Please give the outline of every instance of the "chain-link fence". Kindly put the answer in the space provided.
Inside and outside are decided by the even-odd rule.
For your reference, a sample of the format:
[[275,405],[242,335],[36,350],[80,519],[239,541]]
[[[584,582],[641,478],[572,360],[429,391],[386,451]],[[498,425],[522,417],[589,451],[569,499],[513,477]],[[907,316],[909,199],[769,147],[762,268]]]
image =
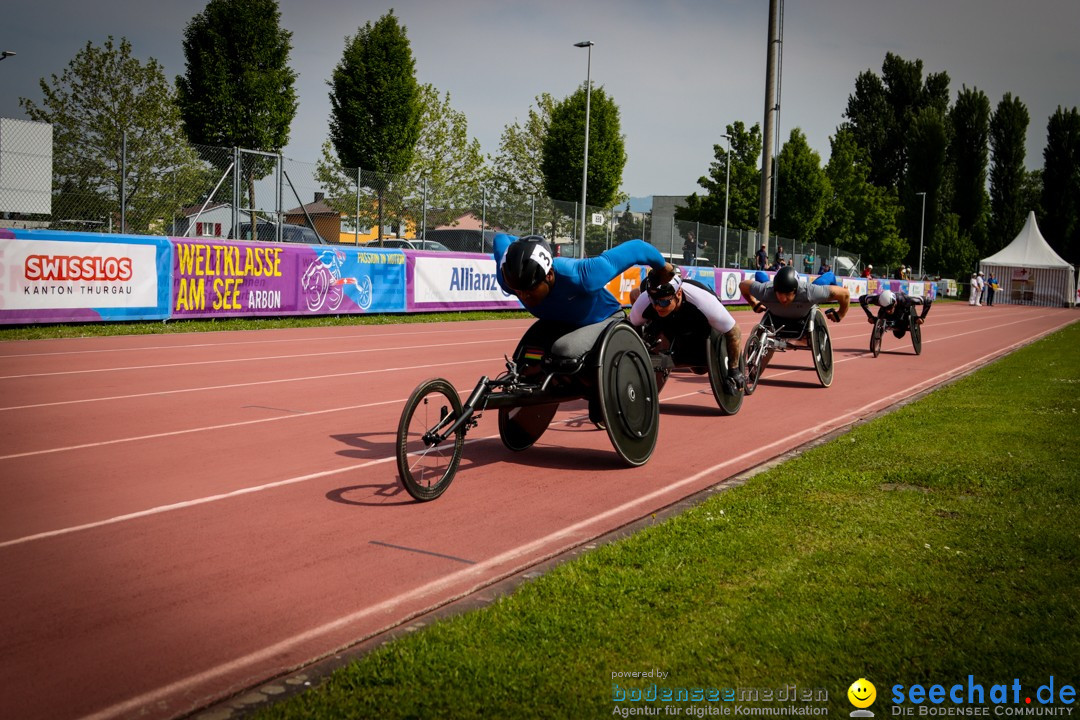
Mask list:
[[[593,256],[632,237],[649,241],[676,264],[754,268],[761,235],[752,231],[668,219],[655,225],[651,214],[536,197],[508,195],[482,186],[439,186],[410,175],[388,175],[342,167],[327,156],[315,163],[296,161],[274,153],[193,145],[171,154],[166,161],[145,157],[137,145],[123,144],[111,157],[79,157],[44,124],[0,118],[0,226],[161,235],[340,244],[385,243],[400,247],[402,239],[435,241],[457,251],[490,252],[493,233],[542,234],[566,257]],[[825,264],[846,275],[858,267],[858,259],[832,246],[801,244],[774,235],[769,239],[770,265],[778,245],[799,271],[816,272]]]

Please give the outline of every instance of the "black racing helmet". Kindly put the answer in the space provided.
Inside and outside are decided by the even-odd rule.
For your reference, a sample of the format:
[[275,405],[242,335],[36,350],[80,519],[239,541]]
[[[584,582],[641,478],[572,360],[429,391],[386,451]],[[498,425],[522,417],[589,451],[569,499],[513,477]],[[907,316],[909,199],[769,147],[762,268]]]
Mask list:
[[532,235],[517,239],[507,248],[502,261],[501,268],[504,280],[507,286],[516,291],[525,292],[532,290],[542,282],[553,265],[553,252],[551,247],[542,236]]
[[773,282],[774,291],[778,293],[788,293],[795,292],[798,288],[798,272],[791,266],[783,266],[775,275]]
[[659,281],[658,274],[655,270],[649,272],[643,282],[643,289],[651,299],[661,299],[674,296],[681,286],[682,282],[681,275],[677,267],[671,280],[665,282]]

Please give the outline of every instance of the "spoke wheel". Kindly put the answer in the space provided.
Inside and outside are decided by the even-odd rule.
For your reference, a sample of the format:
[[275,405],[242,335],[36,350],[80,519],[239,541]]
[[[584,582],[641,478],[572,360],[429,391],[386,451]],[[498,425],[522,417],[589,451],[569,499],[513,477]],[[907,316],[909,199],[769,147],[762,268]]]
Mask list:
[[875,358],[879,356],[881,350],[883,333],[884,333],[884,319],[876,319],[872,332],[870,342],[870,350]]
[[744,345],[742,356],[742,363],[745,368],[746,385],[744,391],[746,395],[752,395],[756,388],[765,364],[765,359],[762,347],[764,332],[759,326],[753,330]]
[[462,414],[462,404],[454,387],[441,377],[422,382],[409,397],[402,412],[397,432],[397,464],[400,477],[407,492],[416,500],[427,501],[437,498],[448,488],[453,479],[462,456],[465,437],[465,427],[460,429],[441,443],[429,447],[423,440],[424,435],[442,423],[444,428],[449,426]]

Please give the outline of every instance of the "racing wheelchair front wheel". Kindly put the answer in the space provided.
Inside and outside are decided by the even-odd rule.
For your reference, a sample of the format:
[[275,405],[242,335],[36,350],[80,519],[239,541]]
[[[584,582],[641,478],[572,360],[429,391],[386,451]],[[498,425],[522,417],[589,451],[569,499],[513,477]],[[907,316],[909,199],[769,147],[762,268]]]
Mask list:
[[814,309],[810,331],[810,348],[813,355],[814,366],[820,381],[825,388],[831,386],[834,373],[832,344],[826,320],[823,314],[819,309]]
[[640,466],[649,460],[657,442],[659,425],[659,404],[656,376],[650,356],[639,335],[626,323],[617,323],[609,326],[601,340],[597,369],[598,377],[597,390],[606,431],[617,454],[630,466]]
[[[741,407],[744,394],[744,389],[737,389],[735,394],[727,395],[724,386],[724,382],[729,372],[729,355],[725,336],[713,330],[710,335],[707,347],[707,357],[710,383],[714,396],[723,415],[735,415]],[[739,368],[745,379],[747,375],[745,355],[740,355],[739,362]]]
[[745,395],[751,395],[755,390],[761,375],[768,361],[767,353],[771,353],[771,350],[766,350],[764,345],[767,332],[763,326],[759,325],[752,330],[744,344],[741,363],[745,368],[745,374],[746,382],[744,390]]
[[921,355],[922,344],[921,335],[921,326],[919,323],[917,314],[913,306],[910,311],[909,326],[909,330],[911,337],[914,350],[916,355]]
[[885,323],[884,319],[879,318],[875,320],[870,340],[870,350],[875,358],[879,356],[881,349]]
[[446,379],[434,378],[423,382],[414,390],[404,406],[397,431],[396,457],[399,474],[406,491],[418,501],[429,501],[437,498],[448,488],[454,477],[463,453],[466,427],[462,426],[441,442],[432,443],[432,435],[443,433],[453,425],[462,414],[462,403],[454,387]]

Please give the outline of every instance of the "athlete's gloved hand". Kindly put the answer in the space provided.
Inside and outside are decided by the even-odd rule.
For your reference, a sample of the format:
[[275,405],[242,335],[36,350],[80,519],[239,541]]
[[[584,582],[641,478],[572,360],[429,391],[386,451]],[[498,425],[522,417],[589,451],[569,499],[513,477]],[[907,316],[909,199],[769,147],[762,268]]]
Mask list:
[[723,383],[724,393],[729,396],[736,395],[741,389],[745,387],[745,378],[738,368],[733,370],[729,370],[724,379]]

